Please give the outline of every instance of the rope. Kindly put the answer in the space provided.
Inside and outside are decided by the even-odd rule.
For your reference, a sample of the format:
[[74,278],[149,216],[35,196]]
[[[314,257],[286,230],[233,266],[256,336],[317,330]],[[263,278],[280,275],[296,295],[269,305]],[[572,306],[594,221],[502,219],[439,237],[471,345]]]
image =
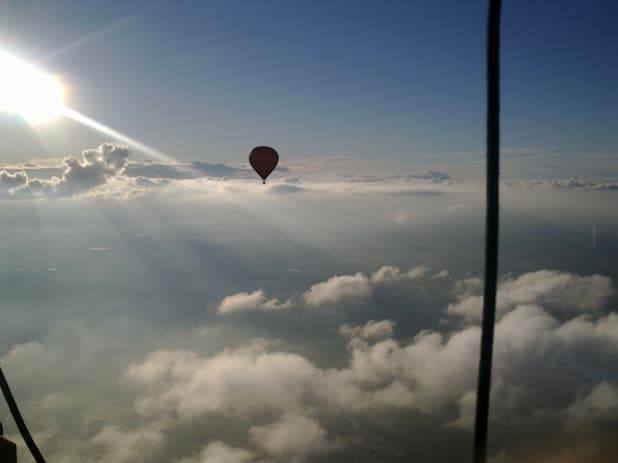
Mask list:
[[16,402],[11,391],[7,381],[1,368],[0,369],[0,387],[11,413],[20,433],[36,463],[46,463],[46,462],[33,439],[22,417]]
[[486,462],[487,446],[488,420],[490,393],[497,282],[499,219],[499,143],[500,127],[499,123],[500,71],[499,55],[500,47],[500,32],[501,0],[489,0],[487,36],[487,160],[486,187],[486,229],[485,252],[485,273],[481,346],[476,407],[474,446],[474,463],[482,463]]

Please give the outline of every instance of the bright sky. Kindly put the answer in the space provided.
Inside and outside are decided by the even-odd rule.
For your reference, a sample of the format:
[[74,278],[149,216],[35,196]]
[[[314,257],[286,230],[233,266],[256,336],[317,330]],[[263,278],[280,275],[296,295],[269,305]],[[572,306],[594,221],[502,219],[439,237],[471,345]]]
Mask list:
[[[330,2],[269,0],[264,2],[215,0],[206,2],[68,1],[44,3],[27,1],[5,2],[0,6],[0,47],[48,71],[60,74],[67,88],[67,104],[84,114],[180,159],[233,162],[244,159],[249,148],[262,143],[275,145],[290,158],[343,154],[387,160],[448,159],[451,154],[482,149],[484,142],[484,1]],[[606,154],[617,151],[618,135],[614,129],[618,105],[614,87],[617,80],[615,20],[618,10],[614,1],[565,1],[557,9],[547,2],[519,1],[505,3],[503,41],[503,146],[540,151],[550,148],[566,155]],[[67,120],[38,128],[36,134],[19,119],[2,114],[0,128],[1,161],[25,161],[37,157],[58,157],[98,144],[110,138]]]

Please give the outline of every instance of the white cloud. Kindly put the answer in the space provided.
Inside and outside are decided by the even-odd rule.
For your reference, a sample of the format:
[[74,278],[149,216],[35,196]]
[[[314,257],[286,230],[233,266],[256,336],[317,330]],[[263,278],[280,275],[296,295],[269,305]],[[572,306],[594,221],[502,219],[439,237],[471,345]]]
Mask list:
[[444,279],[450,277],[450,273],[448,270],[444,269],[434,274],[431,278],[434,279]]
[[1,365],[8,371],[12,371],[17,377],[16,379],[26,382],[30,381],[37,377],[40,371],[45,371],[52,365],[59,360],[58,354],[45,348],[43,345],[37,342],[28,342],[13,346],[9,352],[0,358]]
[[[335,304],[347,301],[360,301],[370,297],[373,290],[381,286],[387,286],[397,283],[416,280],[426,277],[431,271],[428,267],[421,265],[404,272],[397,267],[388,265],[381,267],[370,275],[369,277],[359,272],[352,275],[335,275],[327,280],[313,285],[298,298],[291,298],[282,303],[276,298],[268,298],[263,290],[258,290],[251,292],[243,292],[225,297],[219,304],[217,311],[220,315],[236,312],[259,311],[274,311],[299,306],[303,303],[308,306],[315,307],[327,304]],[[434,280],[448,277],[448,271],[444,270],[433,276]]]
[[586,315],[579,316],[564,323],[558,330],[558,335],[562,340],[567,340],[577,346],[583,347],[592,345],[595,351],[605,353],[608,349],[613,350],[618,344],[618,314],[613,311],[602,319],[603,323],[590,318]]
[[245,292],[225,297],[218,306],[217,312],[222,315],[236,312],[257,311],[275,311],[289,308],[293,306],[293,301],[289,300],[280,304],[279,299],[267,299],[263,290],[257,290],[250,293]]
[[0,191],[10,191],[14,189],[18,188],[24,185],[28,182],[28,178],[27,174],[23,171],[18,171],[13,173],[5,171],[0,171]]
[[313,418],[293,413],[285,413],[278,422],[263,426],[255,426],[250,429],[249,433],[254,443],[263,451],[270,456],[279,459],[290,462],[294,461],[298,462],[303,460],[306,455],[325,449],[327,446],[325,430]]
[[[496,325],[496,341],[494,351],[494,380],[492,388],[492,414],[495,419],[516,420],[526,416],[530,419],[546,410],[552,411],[552,400],[548,399],[545,391],[551,390],[554,398],[563,396],[565,400],[574,401],[585,382],[580,375],[573,375],[573,365],[583,364],[592,369],[599,369],[599,373],[612,366],[607,362],[618,353],[618,314],[612,313],[592,321],[580,316],[562,323],[538,306],[521,306],[506,314]],[[460,413],[456,423],[463,426],[471,423],[473,408],[473,397],[464,395],[459,401]],[[553,408],[553,413],[560,413],[562,408]],[[566,408],[569,403],[562,403]]]
[[61,175],[48,178],[30,178],[25,170],[10,173],[6,171],[0,172],[0,192],[4,197],[19,198],[48,197],[67,197],[84,194],[110,183],[121,181],[125,184],[130,182],[124,176],[124,172],[130,152],[129,146],[116,143],[102,143],[97,149],[85,149],[81,154],[81,158],[73,157],[64,158]]
[[[510,277],[502,279],[499,283],[496,302],[497,312],[499,316],[520,305],[537,304],[555,312],[570,313],[593,312],[600,310],[613,291],[611,279],[601,275],[582,276],[570,273],[547,270],[541,270],[524,274],[516,278]],[[476,278],[462,280],[456,284],[455,288],[457,295],[458,301],[449,305],[447,309],[448,313],[461,316],[468,320],[477,321],[481,319],[482,303],[482,281]]]
[[[145,416],[171,412],[182,420],[210,413],[250,415],[255,412],[267,410],[295,410],[299,406],[298,399],[306,389],[310,389],[318,370],[306,359],[298,355],[282,352],[268,353],[262,343],[253,343],[234,350],[226,350],[210,358],[202,358],[191,352],[181,350],[153,352],[143,363],[131,366],[127,373],[127,379],[145,389],[142,397],[135,404],[139,413]],[[152,386],[156,387],[148,393]]]
[[[169,448],[180,449],[174,456],[179,463],[289,461],[295,457],[328,458],[314,452],[347,451],[346,446],[365,445],[363,432],[384,417],[398,416],[402,411],[414,413],[408,416],[429,415],[432,423],[450,426],[449,433],[472,428],[480,330],[475,326],[458,326],[451,331],[420,330],[414,337],[396,338],[393,320],[372,320],[355,326],[348,324],[338,328],[347,339],[346,350],[332,347],[335,362],[294,347],[283,349],[280,343],[258,340],[230,349],[196,352],[188,348],[156,350],[124,370],[123,391],[132,394],[124,398],[122,419],[94,419],[76,438],[75,448],[104,462],[169,462]],[[590,312],[567,319],[569,312],[558,311],[562,319],[537,304],[519,304],[504,314],[496,325],[491,417],[493,429],[501,433],[520,427],[542,426],[549,416],[556,433],[577,432],[583,428],[594,430],[605,423],[610,427],[616,411],[618,385],[612,380],[618,348],[618,313]],[[41,343],[26,343],[12,348],[0,359],[23,384],[29,384],[43,371],[56,371],[78,352],[100,350],[99,341],[87,347],[93,336],[81,331],[84,345],[72,341],[64,354]],[[33,406],[56,413],[70,403],[64,389],[49,387],[53,382],[46,380],[46,393]],[[210,425],[222,427],[220,435],[204,429],[187,448],[175,439],[189,428],[199,430]],[[479,279],[470,278],[456,282],[458,294],[475,294],[481,285]],[[544,293],[534,300],[550,301],[549,305],[560,303]],[[597,280],[579,276],[591,288],[597,287]],[[92,353],[79,363],[95,364]],[[450,281],[435,281],[436,285],[450,286]],[[82,413],[74,404],[71,412]],[[195,447],[196,438],[204,441]],[[341,346],[336,339],[332,346]]]
[[140,429],[133,430],[122,429],[116,426],[111,425],[107,425],[91,440],[91,444],[95,447],[102,448],[104,453],[98,461],[102,463],[147,463],[156,455],[163,445],[164,441],[164,432],[156,426],[145,427]]
[[[161,417],[175,416],[182,421],[210,414],[248,417],[267,411],[303,413],[313,408],[317,411],[334,407],[349,411],[390,407],[429,410],[455,399],[474,384],[479,330],[475,327],[470,327],[447,338],[435,332],[421,332],[408,344],[401,344],[390,338],[371,343],[357,337],[349,341],[350,364],[343,369],[321,369],[305,358],[297,354],[267,350],[262,343],[253,343],[234,350],[226,350],[210,358],[203,358],[189,351],[156,351],[140,364],[133,365],[127,372],[127,379],[140,388],[142,397],[136,401],[136,409],[142,416]],[[362,330],[358,334],[371,334],[368,338],[375,339],[379,330],[369,333]],[[386,324],[377,324],[368,328],[383,328]]]
[[211,443],[201,451],[199,455],[195,458],[182,459],[179,463],[248,463],[254,460],[254,457],[252,453],[244,449],[230,447],[220,441]]
[[[248,421],[267,412],[315,417],[327,410],[331,413],[369,413],[373,410],[407,409],[444,416],[445,423],[468,429],[472,419],[478,362],[479,328],[472,325],[446,335],[433,331],[422,331],[409,341],[399,341],[392,338],[393,321],[370,321],[364,325],[340,327],[341,333],[348,338],[349,363],[341,368],[321,368],[300,354],[271,350],[262,342],[256,342],[209,357],[203,357],[188,351],[157,351],[128,370],[127,379],[141,390],[135,406],[140,415],[149,419],[173,418],[186,421],[209,415],[240,417]],[[496,325],[496,343],[494,353],[494,384],[492,392],[492,419],[506,423],[515,420],[532,420],[545,410],[557,414],[568,407],[572,410],[601,410],[606,405],[612,407],[615,389],[604,387],[581,399],[578,393],[586,383],[582,375],[573,375],[572,362],[580,362],[596,369],[610,368],[618,350],[617,315],[613,313],[593,320],[580,317],[562,323],[538,306],[520,306],[505,315]],[[253,436],[278,436],[279,426],[256,427]],[[547,400],[546,390],[553,390],[554,400]],[[449,409],[458,409],[457,414],[449,415]]]
[[369,279],[360,272],[353,275],[334,276],[326,281],[311,286],[302,296],[305,303],[311,306],[317,306],[330,303],[336,303],[348,299],[365,298],[369,297],[371,293],[371,289]]
[[[0,172],[0,199],[24,199],[62,197],[128,198],[147,193],[209,193],[236,192],[284,195],[305,193],[334,194],[440,195],[453,186],[448,174],[435,171],[413,173],[407,176],[396,174],[375,175],[355,174],[334,175],[328,175],[322,167],[317,171],[313,168],[307,169],[307,163],[302,161],[294,163],[294,167],[278,166],[276,171],[283,175],[279,182],[276,177],[267,188],[257,189],[258,184],[257,177],[249,166],[202,162],[179,162],[133,161],[129,159],[130,149],[127,145],[107,142],[94,149],[86,149],[78,156],[69,156],[62,160],[35,160],[34,164],[19,166],[9,166]],[[409,217],[400,210],[393,218],[399,222],[407,221]],[[351,160],[347,159],[345,164],[349,167]],[[305,182],[307,174],[310,182]]]
[[370,282],[376,285],[383,284],[389,284],[405,280],[412,280],[424,277],[429,273],[429,268],[425,266],[417,266],[406,272],[402,272],[398,267],[392,266],[383,266],[379,269],[370,275]]

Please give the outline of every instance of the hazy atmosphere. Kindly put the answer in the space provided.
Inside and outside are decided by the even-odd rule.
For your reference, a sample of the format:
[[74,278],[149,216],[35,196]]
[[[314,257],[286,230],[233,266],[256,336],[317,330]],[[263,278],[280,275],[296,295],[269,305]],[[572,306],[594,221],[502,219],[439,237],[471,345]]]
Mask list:
[[[471,455],[479,353],[485,220],[484,147],[486,1],[337,1],[71,2],[2,1],[0,12],[0,363],[35,439],[49,463],[170,463],[469,462]],[[502,192],[499,279],[489,431],[490,462],[595,463],[616,461],[618,421],[618,121],[615,3],[574,1],[560,2],[505,1],[503,12]],[[257,145],[272,145],[279,153],[279,165],[263,184],[247,161],[250,150]],[[18,445],[18,463],[33,462],[3,401],[0,414],[6,437]]]

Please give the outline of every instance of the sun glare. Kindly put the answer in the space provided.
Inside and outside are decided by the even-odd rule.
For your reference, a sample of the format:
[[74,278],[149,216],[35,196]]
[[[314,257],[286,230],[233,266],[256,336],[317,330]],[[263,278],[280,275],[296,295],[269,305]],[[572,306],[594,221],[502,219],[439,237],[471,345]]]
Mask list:
[[37,124],[46,122],[60,115],[64,107],[62,86],[58,78],[45,73],[7,53],[0,51],[0,109],[23,117],[28,123]]

